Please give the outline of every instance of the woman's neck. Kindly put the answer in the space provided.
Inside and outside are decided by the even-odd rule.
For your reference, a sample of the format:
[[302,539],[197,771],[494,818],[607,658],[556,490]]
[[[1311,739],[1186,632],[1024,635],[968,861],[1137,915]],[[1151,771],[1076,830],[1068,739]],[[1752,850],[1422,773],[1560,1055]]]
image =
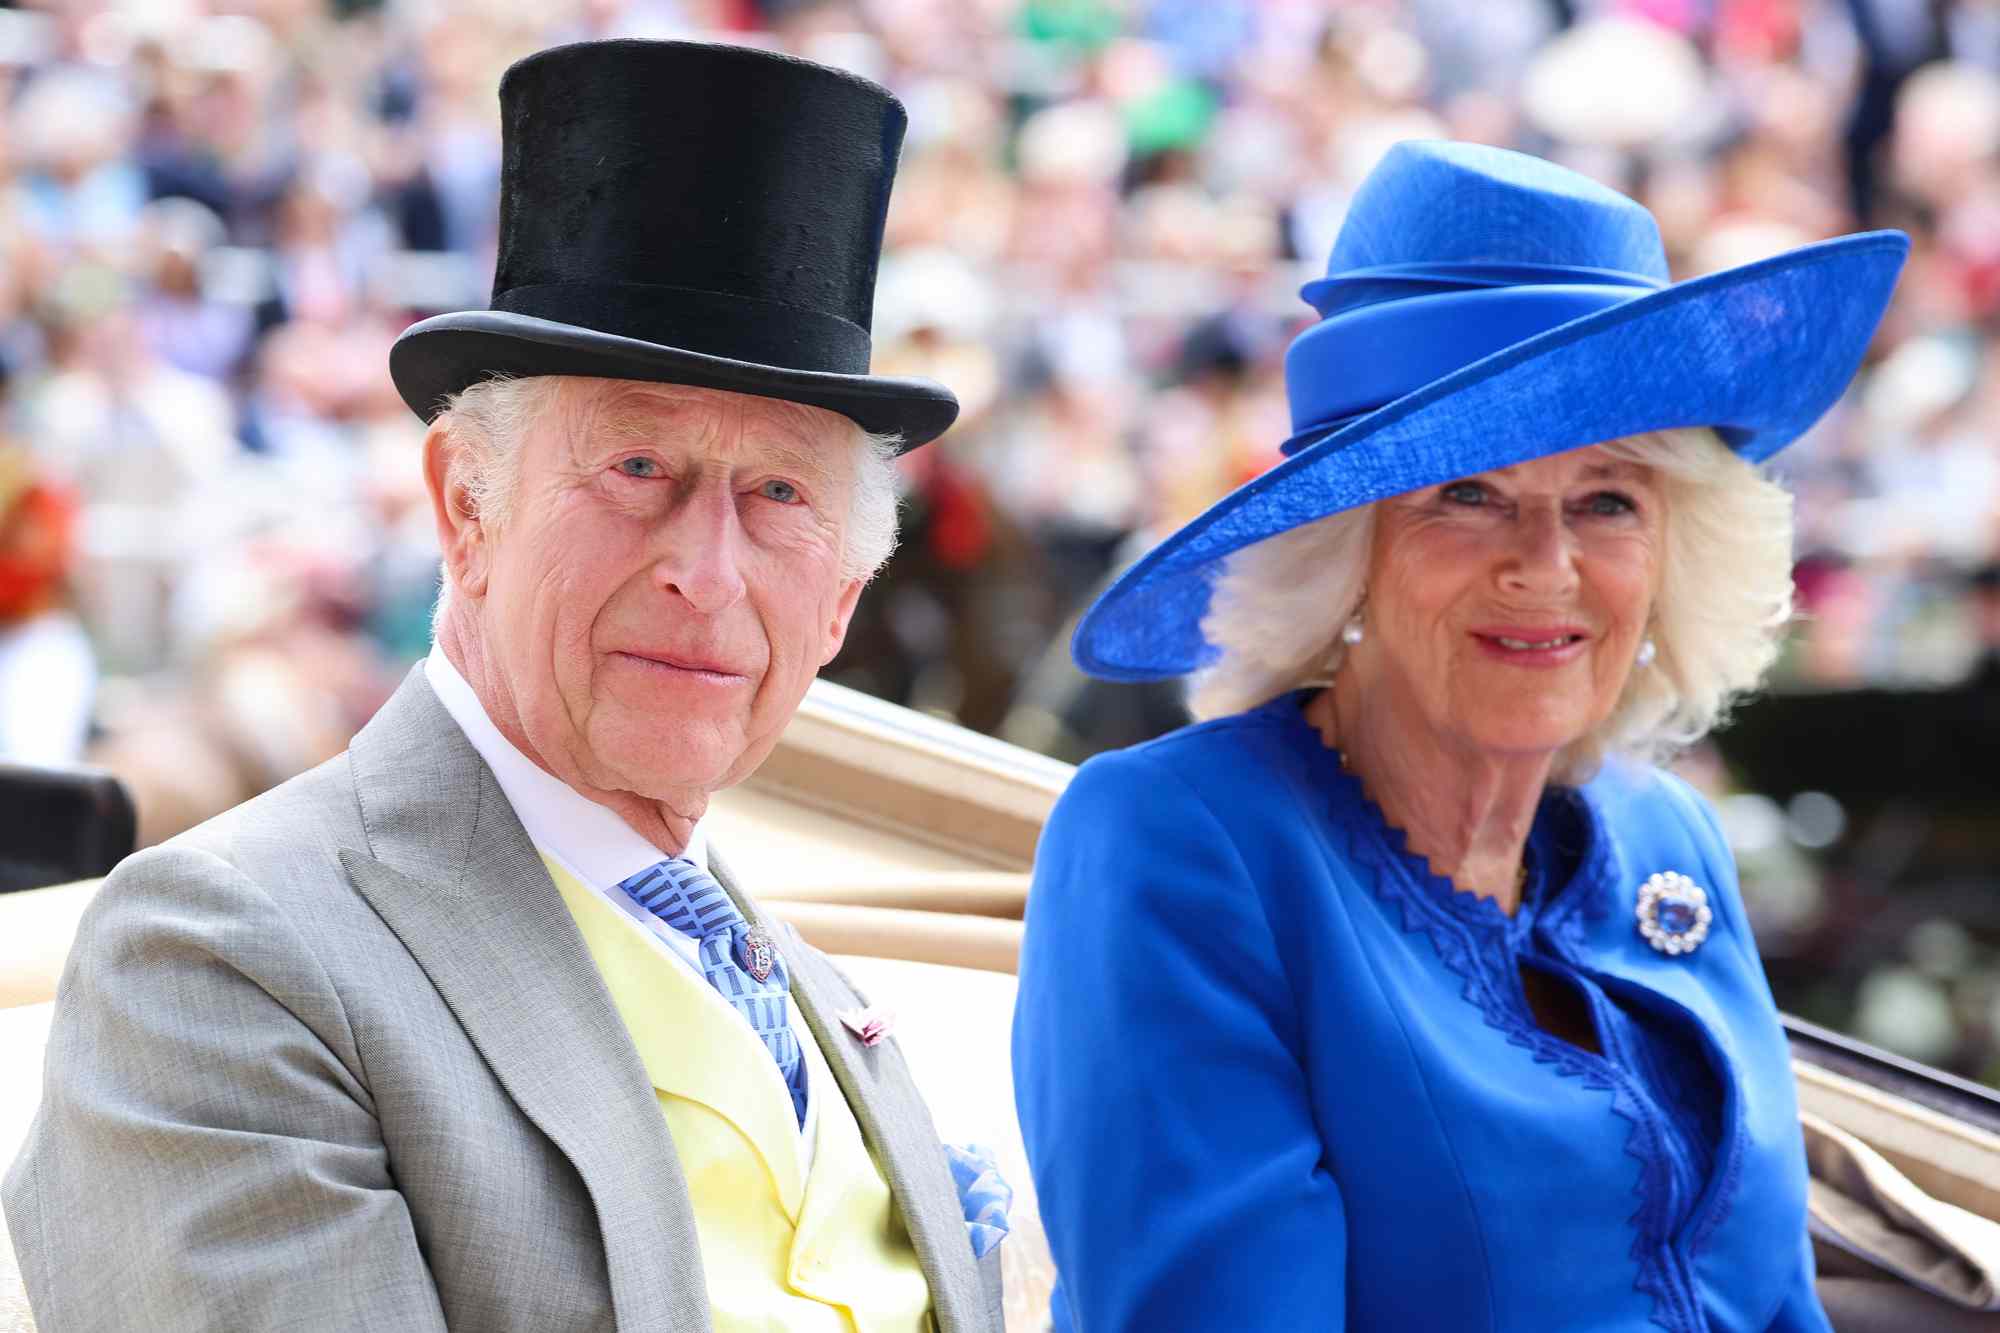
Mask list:
[[1509,916],[1518,908],[1525,879],[1523,852],[1552,765],[1553,755],[1499,755],[1452,745],[1429,727],[1399,723],[1399,709],[1366,706],[1338,681],[1307,704],[1305,716],[1329,746],[1339,749],[1342,762],[1390,824],[1404,832],[1407,848],[1457,888],[1491,899]]

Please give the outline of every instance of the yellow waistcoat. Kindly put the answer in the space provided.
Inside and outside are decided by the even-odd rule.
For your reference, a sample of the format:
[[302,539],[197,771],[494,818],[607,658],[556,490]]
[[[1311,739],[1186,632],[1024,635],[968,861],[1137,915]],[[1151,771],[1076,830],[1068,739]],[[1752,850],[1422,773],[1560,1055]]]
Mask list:
[[662,955],[609,903],[580,884],[559,862],[543,857],[648,1071],[688,1182],[716,1333],[899,1333],[932,1328],[928,1287],[886,1184],[819,1048],[802,1026],[798,1033],[818,1118],[810,1174],[801,1176],[798,1124],[788,1090],[765,1046],[719,994],[692,969]]

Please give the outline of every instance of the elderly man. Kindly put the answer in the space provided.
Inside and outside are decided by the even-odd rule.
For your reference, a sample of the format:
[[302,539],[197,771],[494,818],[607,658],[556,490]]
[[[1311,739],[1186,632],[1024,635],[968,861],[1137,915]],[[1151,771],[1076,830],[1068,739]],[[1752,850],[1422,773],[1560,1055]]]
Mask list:
[[957,410],[940,385],[868,376],[867,319],[902,109],[872,83],[778,55],[692,44],[618,42],[559,48],[522,61],[501,84],[506,174],[494,308],[429,319],[399,340],[390,367],[406,400],[431,421],[423,456],[443,552],[446,594],[433,654],[338,759],[118,869],[86,917],[60,988],[42,1109],[4,1197],[32,1303],[45,1333],[84,1328],[999,1330],[997,1260],[971,1210],[894,1044],[839,1016],[862,1004],[827,963],[737,892],[701,828],[708,797],[754,770],[843,636],[861,587],[893,543],[892,452],[936,436]]

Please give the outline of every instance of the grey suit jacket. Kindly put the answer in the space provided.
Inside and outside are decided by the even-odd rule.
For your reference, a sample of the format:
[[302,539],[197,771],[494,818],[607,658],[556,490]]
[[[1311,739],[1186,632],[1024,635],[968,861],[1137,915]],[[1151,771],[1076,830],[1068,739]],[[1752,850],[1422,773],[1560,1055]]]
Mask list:
[[[40,1111],[5,1183],[4,1203],[33,1309],[44,1333],[83,1329],[452,1328],[475,1330],[708,1329],[711,1324],[696,1231],[682,1172],[650,1082],[564,904],[496,782],[417,670],[342,756],[116,869],[85,916],[59,986]],[[864,1048],[831,1016],[859,1000],[824,958],[776,925],[798,1003],[886,1176],[946,1333],[999,1333],[997,1252],[975,1265],[953,1182],[933,1126],[894,1043]]]

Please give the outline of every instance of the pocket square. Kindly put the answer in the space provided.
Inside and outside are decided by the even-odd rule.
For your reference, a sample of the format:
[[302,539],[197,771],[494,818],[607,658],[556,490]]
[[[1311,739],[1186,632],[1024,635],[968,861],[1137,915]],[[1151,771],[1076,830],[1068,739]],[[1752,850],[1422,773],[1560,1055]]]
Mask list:
[[870,1005],[864,1007],[837,1011],[837,1016],[841,1023],[857,1036],[864,1046],[873,1047],[886,1037],[895,1027],[895,1017],[893,1013],[877,1006]]
[[944,1148],[960,1198],[975,1259],[984,1259],[1010,1232],[1008,1217],[1013,1192],[999,1174],[989,1151],[977,1145],[958,1146],[946,1144]]

